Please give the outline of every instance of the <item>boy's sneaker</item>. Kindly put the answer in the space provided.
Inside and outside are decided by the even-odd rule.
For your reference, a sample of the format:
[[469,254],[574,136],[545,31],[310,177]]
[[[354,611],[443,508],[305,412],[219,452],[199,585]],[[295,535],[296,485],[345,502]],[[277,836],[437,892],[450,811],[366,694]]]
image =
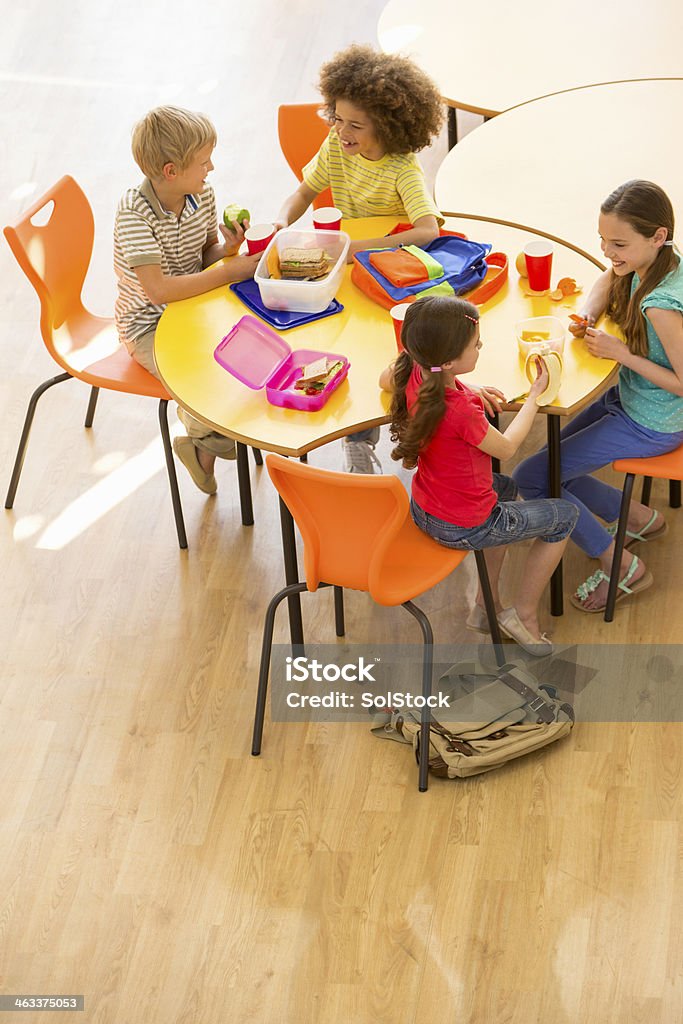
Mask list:
[[238,457],[235,441],[215,432],[208,432],[199,438],[196,436],[198,423],[182,406],[177,406],[177,416],[194,442],[199,442],[197,446],[202,448],[209,454],[222,459],[234,460]]
[[374,428],[370,440],[354,440],[348,437],[342,439],[342,448],[344,456],[344,471],[352,473],[374,474],[377,470],[380,474],[382,470],[381,463],[375,453],[375,446],[380,434],[379,428]]

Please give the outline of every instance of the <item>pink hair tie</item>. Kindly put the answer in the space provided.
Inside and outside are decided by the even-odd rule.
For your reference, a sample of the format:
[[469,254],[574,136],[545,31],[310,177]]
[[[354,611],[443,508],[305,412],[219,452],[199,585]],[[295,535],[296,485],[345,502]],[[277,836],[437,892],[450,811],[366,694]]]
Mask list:
[[465,317],[475,324],[478,323],[478,318],[473,317],[467,314],[463,314]]
[[442,367],[440,366],[434,366],[430,367],[431,372],[442,372]]

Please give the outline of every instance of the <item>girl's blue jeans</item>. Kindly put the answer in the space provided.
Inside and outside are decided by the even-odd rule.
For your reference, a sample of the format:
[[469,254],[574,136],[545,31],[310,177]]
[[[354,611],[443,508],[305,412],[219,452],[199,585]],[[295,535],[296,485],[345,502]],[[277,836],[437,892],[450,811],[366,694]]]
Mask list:
[[[575,417],[561,432],[561,467],[562,495],[578,509],[578,521],[571,538],[589,557],[599,557],[614,540],[595,516],[609,523],[617,519],[620,511],[621,491],[589,474],[617,459],[653,457],[672,450],[683,443],[683,431],[672,433],[660,433],[639,425],[622,409],[617,386],[608,390],[601,398]],[[548,494],[548,452],[546,447],[521,463],[512,472],[524,499],[538,499]]]
[[462,527],[443,520],[424,511],[415,501],[411,500],[411,515],[417,526],[444,546],[464,550],[478,550],[489,547],[503,546],[518,541],[539,537],[550,543],[562,541],[572,532],[578,514],[574,506],[566,500],[546,498],[524,502],[516,500],[518,493],[516,484],[510,477],[493,473],[493,485],[499,499],[489,516],[482,524],[472,527]]

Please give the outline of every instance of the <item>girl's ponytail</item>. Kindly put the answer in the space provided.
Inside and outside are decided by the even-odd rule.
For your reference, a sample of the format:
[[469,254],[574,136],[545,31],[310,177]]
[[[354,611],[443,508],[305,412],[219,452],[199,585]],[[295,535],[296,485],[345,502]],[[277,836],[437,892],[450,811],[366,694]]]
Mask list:
[[390,429],[390,437],[394,443],[397,439],[401,430],[405,429],[409,417],[406,396],[406,389],[412,370],[413,364],[411,358],[406,351],[402,351],[393,365],[393,394],[391,408],[392,423]]
[[[440,369],[442,365],[458,358],[471,341],[479,319],[478,309],[464,300],[446,296],[429,296],[414,302],[407,311],[402,330],[402,340],[405,350],[394,363],[390,437],[395,446],[390,456],[409,470],[415,467],[421,450],[434,433],[446,411],[445,375]],[[406,389],[415,366],[419,368],[421,378],[413,407],[409,412],[406,397]]]
[[[405,386],[403,390],[402,402],[405,409],[405,417],[402,424],[394,414],[394,405],[392,405],[392,420],[390,432],[390,438],[396,445],[391,454],[393,460],[402,462],[404,468],[409,469],[415,468],[420,450],[433,434],[446,411],[446,405],[444,376],[442,372],[436,372],[422,368],[422,382],[419,387],[413,416],[409,415],[405,398]],[[397,374],[394,370],[394,382]]]

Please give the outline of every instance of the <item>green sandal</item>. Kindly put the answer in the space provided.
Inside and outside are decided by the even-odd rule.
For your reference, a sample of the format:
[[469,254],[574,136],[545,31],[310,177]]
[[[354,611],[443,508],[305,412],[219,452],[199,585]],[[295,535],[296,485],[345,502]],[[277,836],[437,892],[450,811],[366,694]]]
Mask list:
[[[648,542],[659,538],[665,535],[668,531],[668,525],[665,520],[658,529],[651,531],[650,528],[656,520],[658,514],[656,509],[649,520],[640,531],[631,532],[627,528],[626,533],[625,546],[628,547],[634,542]],[[607,531],[611,537],[615,537],[617,532],[618,525],[618,521],[606,527]]]
[[[609,583],[610,577],[601,569],[594,573],[578,586],[576,592],[570,598],[572,604],[579,609],[588,613],[601,613],[605,611],[606,603],[599,607],[585,608],[585,602],[589,595],[593,593],[603,581]],[[637,569],[639,562],[638,557],[634,555],[628,570],[624,577],[618,584],[615,604],[636,593],[648,588],[653,582],[653,575],[647,570],[631,587],[629,585]]]

